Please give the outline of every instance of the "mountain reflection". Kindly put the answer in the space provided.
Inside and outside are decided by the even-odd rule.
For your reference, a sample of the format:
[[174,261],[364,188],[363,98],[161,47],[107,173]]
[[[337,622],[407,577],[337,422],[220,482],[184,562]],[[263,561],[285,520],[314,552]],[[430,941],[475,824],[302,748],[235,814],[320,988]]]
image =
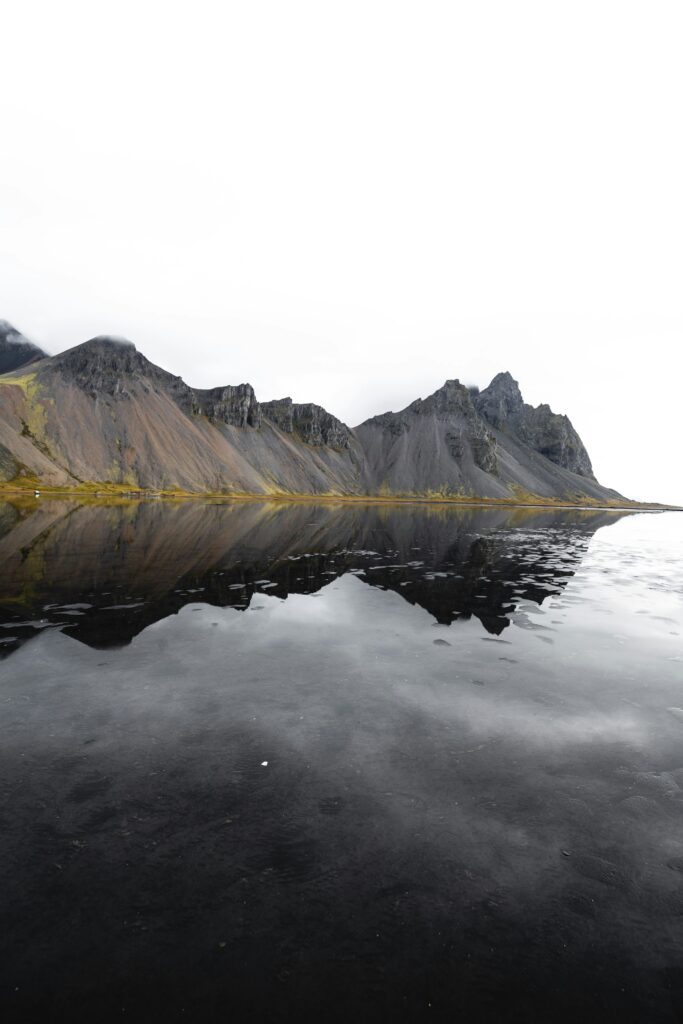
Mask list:
[[95,648],[125,645],[149,625],[193,602],[246,609],[257,591],[285,599],[290,594],[313,594],[342,574],[353,573],[369,585],[394,591],[409,602],[423,607],[442,625],[475,616],[490,634],[501,634],[520,600],[541,603],[548,595],[559,593],[578,568],[594,532],[625,514],[605,511],[460,508],[450,506],[257,502],[81,502],[65,499],[0,503],[0,655],[7,655],[44,628],[55,627]]

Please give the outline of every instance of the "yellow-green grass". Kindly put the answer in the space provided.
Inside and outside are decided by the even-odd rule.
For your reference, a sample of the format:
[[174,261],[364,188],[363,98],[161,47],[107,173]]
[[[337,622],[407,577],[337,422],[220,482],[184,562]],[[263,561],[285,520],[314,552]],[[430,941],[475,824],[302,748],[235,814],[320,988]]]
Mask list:
[[0,385],[5,387],[14,386],[20,387],[27,395],[33,390],[32,385],[36,376],[35,372],[16,376],[8,376],[0,377]]
[[266,493],[227,491],[192,492],[179,489],[161,489],[137,487],[107,482],[86,482],[69,486],[44,485],[36,477],[24,475],[0,486],[0,496],[21,495],[32,496],[31,492],[38,489],[43,497],[73,497],[81,500],[118,499],[123,502],[154,499],[217,500],[268,502],[363,504],[382,505],[415,504],[525,508],[560,508],[668,510],[681,510],[679,506],[614,499],[602,501],[578,493],[574,499],[536,495],[516,487],[510,498],[492,498],[471,494],[447,494],[439,492],[415,493],[411,492],[372,494],[346,494],[331,492],[317,494],[270,490]]

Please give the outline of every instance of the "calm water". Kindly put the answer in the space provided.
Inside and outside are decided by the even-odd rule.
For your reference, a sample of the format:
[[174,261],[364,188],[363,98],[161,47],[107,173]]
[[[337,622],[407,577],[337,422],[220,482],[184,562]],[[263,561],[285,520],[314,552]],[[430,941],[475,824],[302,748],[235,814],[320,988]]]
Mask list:
[[74,501],[43,501],[23,507],[0,503],[0,1009],[5,1020],[283,1021],[683,1021],[683,516],[433,508],[195,503],[80,506]]

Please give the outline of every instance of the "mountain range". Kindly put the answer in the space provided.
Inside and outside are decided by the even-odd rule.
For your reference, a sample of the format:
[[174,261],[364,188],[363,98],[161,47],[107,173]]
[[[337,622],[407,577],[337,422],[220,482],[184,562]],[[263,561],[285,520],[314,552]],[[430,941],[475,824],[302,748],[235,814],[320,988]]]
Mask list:
[[384,412],[352,429],[318,405],[293,403],[290,397],[259,403],[250,383],[199,390],[149,361],[131,342],[104,335],[50,357],[5,321],[0,321],[0,483],[61,489],[106,488],[171,492],[268,495],[291,494],[453,497],[526,501],[537,499],[585,504],[621,502],[623,496],[597,482],[586,449],[568,417],[554,413],[548,405],[530,406],[524,402],[519,386],[508,372],[499,373],[481,392],[452,379],[426,398],[417,399],[400,412]]

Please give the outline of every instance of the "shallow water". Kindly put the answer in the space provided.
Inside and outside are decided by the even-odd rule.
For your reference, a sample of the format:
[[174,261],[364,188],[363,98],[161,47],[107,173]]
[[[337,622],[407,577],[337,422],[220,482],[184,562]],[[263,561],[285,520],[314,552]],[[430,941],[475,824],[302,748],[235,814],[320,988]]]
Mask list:
[[211,503],[104,505],[42,500],[20,508],[0,503],[0,697],[2,824],[0,847],[0,1008],[5,1019],[288,1020],[678,1021],[683,1009],[683,515],[597,512]]

